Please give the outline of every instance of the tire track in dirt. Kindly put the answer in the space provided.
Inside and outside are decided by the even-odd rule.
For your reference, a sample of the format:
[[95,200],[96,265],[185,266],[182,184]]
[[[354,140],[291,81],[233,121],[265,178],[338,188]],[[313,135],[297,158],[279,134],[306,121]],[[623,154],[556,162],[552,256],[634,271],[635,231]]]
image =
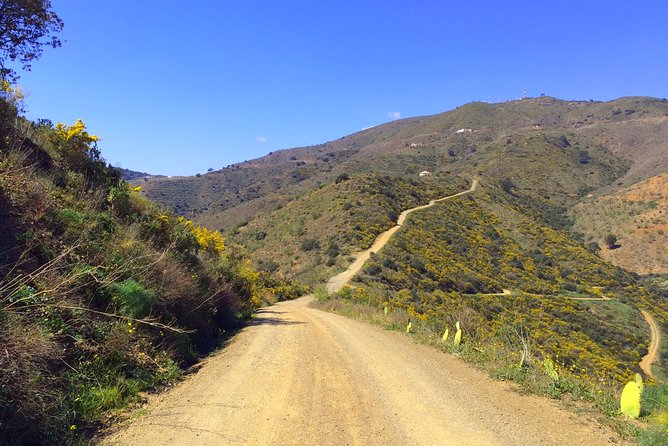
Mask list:
[[518,393],[512,385],[494,381],[481,371],[431,347],[416,344],[405,335],[310,307],[311,295],[294,301],[283,302],[260,311],[252,324],[240,332],[229,345],[205,361],[199,371],[165,393],[152,397],[144,409],[145,414],[117,430],[101,442],[108,445],[193,445],[209,446],[225,444],[282,445],[460,445],[465,446],[538,445],[624,445],[610,429],[597,425],[595,420],[560,409],[557,402],[536,396]]
[[654,378],[652,370],[652,365],[656,362],[659,351],[661,338],[659,327],[653,317],[645,310],[640,310],[650,328],[651,336],[650,344],[648,348],[648,352],[639,363],[640,367],[647,376]]

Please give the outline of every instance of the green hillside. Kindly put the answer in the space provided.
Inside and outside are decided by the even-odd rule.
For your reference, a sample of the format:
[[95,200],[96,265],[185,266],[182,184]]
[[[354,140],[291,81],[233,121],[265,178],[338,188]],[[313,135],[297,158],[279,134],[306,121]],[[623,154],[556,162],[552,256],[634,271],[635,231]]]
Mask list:
[[[505,331],[520,329],[532,339],[535,354],[553,358],[563,370],[578,368],[582,377],[592,381],[621,382],[638,370],[638,363],[646,351],[649,332],[637,308],[648,306],[666,322],[668,305],[651,297],[637,282],[633,275],[604,261],[563,232],[553,229],[536,213],[527,212],[527,197],[505,192],[483,182],[482,190],[413,214],[389,244],[369,261],[351,290],[342,290],[341,296],[380,307],[384,305],[407,311],[413,318],[423,321],[439,333],[459,320],[464,331],[476,343],[484,345],[503,338]],[[501,293],[503,289],[511,289],[512,295],[483,295]],[[601,294],[611,300],[599,301]]]
[[466,187],[466,181],[461,178],[447,175],[419,178],[363,174],[350,176],[341,176],[332,184],[324,186],[290,201],[252,219],[248,223],[234,230],[229,238],[242,244],[252,253],[262,271],[276,271],[283,276],[290,277],[308,284],[318,284],[324,282],[348,264],[350,255],[369,247],[377,235],[393,226],[400,212],[404,209],[426,203],[430,200],[454,193]]

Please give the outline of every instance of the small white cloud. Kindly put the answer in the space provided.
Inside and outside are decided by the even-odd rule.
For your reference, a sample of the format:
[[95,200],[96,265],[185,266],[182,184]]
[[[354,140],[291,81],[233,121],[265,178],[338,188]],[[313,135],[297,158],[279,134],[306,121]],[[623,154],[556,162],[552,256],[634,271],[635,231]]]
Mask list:
[[387,116],[393,120],[396,120],[401,118],[401,113],[397,111],[393,112],[388,112]]
[[268,140],[268,138],[264,136],[260,136],[256,138],[259,143],[266,143]]

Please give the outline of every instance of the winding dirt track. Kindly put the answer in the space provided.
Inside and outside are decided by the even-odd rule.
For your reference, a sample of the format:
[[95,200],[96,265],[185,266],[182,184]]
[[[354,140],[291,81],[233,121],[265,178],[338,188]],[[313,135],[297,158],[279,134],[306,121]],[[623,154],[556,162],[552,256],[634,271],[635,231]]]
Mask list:
[[230,344],[205,362],[199,372],[172,389],[154,398],[147,406],[147,413],[104,440],[108,445],[212,445],[233,444],[288,445],[594,445],[623,444],[613,433],[583,416],[564,411],[552,400],[517,393],[509,384],[496,382],[454,357],[412,342],[407,336],[309,307],[311,297],[280,303],[261,311],[253,324],[238,334]]
[[644,310],[640,310],[650,328],[651,334],[651,339],[647,354],[642,359],[640,363],[640,367],[647,376],[654,378],[652,367],[653,363],[657,360],[660,344],[660,332],[659,328],[651,314]]
[[333,293],[337,292],[347,284],[362,268],[365,262],[370,258],[371,254],[377,252],[384,247],[393,235],[400,229],[408,215],[413,212],[431,207],[437,203],[467,194],[475,191],[478,186],[479,181],[474,178],[470,189],[459,193],[438,199],[432,200],[426,205],[423,205],[406,210],[401,213],[398,218],[395,226],[377,236],[371,247],[355,255],[355,259],[348,269],[333,277],[328,281],[326,287],[328,292]]
[[[640,369],[650,378],[655,378],[652,369],[652,365],[657,361],[660,347],[660,332],[659,328],[651,314],[646,311],[641,309],[640,311],[650,329],[651,336],[647,354],[643,356],[639,364]],[[602,295],[598,298],[585,298],[567,297],[571,300],[584,301],[612,301],[613,299],[607,296]]]

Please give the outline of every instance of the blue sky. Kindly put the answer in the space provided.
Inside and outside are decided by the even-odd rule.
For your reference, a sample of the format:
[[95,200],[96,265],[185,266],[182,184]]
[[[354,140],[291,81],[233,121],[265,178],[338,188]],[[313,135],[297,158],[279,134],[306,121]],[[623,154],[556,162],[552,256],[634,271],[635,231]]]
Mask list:
[[668,97],[668,1],[644,1],[445,1],[256,1],[52,0],[53,8],[65,22],[63,48],[46,50],[31,72],[23,73],[19,83],[28,91],[28,116],[70,123],[82,117],[91,131],[103,137],[100,146],[108,162],[135,170],[172,175],[188,175],[257,157],[278,149],[322,143],[396,118],[438,113],[475,100],[496,102],[519,97],[525,88],[529,97],[544,94],[566,99],[605,100],[632,95]]

